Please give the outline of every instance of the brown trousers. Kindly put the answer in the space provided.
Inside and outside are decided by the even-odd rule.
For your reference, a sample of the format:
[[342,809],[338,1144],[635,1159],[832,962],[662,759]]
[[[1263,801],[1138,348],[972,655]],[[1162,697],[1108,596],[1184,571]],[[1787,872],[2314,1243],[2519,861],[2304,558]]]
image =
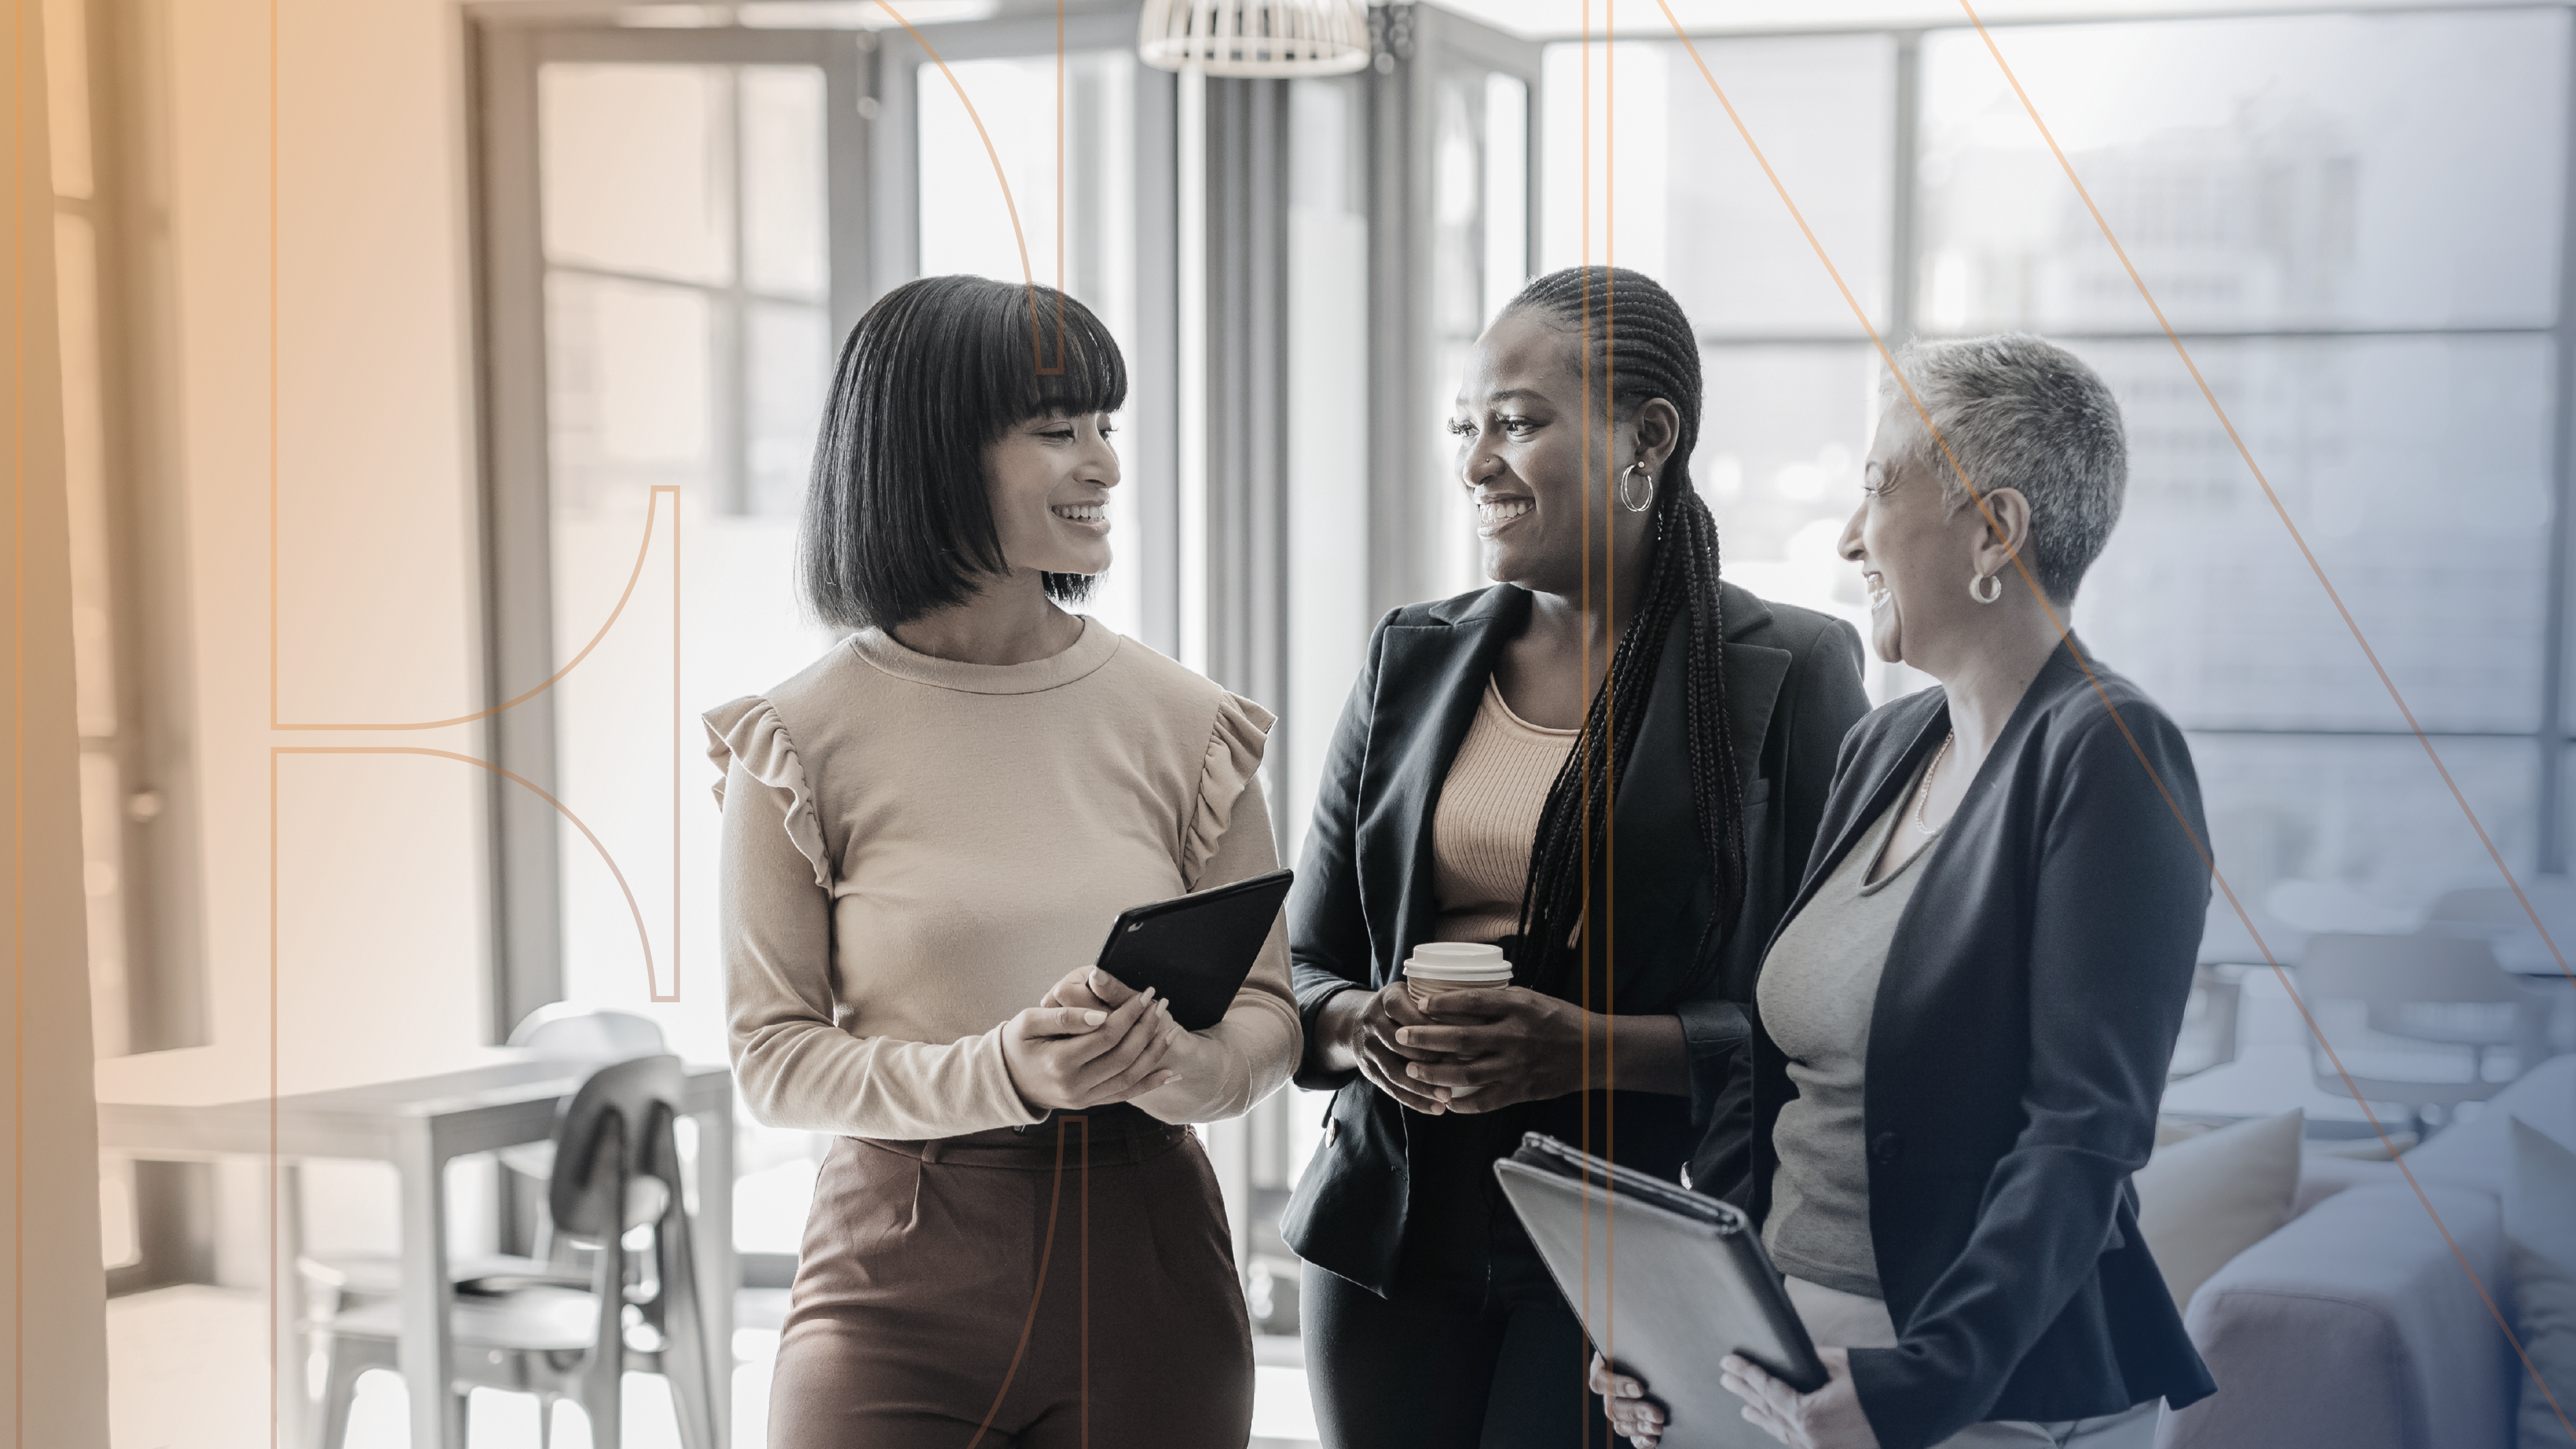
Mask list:
[[1023,1136],[1007,1130],[929,1142],[838,1139],[821,1170],[775,1366],[768,1445],[777,1449],[1243,1449],[1249,1436],[1253,1378],[1249,1326],[1218,1186],[1195,1134],[1127,1107],[1091,1113],[1088,1150],[1083,1119],[1063,1120]]

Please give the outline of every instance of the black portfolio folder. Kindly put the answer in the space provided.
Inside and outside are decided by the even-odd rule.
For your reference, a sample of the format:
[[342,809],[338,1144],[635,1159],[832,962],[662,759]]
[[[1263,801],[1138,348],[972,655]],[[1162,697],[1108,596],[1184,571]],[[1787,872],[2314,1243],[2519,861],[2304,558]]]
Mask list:
[[1622,1370],[1645,1381],[1648,1395],[1667,1409],[1663,1449],[1711,1449],[1772,1441],[1741,1418],[1743,1403],[1721,1385],[1720,1359],[1731,1352],[1751,1360],[1803,1393],[1822,1386],[1828,1376],[1748,1218],[1731,1205],[1576,1150],[1550,1137],[1531,1132],[1516,1153],[1495,1163],[1496,1174],[1517,1215],[1594,1345]]

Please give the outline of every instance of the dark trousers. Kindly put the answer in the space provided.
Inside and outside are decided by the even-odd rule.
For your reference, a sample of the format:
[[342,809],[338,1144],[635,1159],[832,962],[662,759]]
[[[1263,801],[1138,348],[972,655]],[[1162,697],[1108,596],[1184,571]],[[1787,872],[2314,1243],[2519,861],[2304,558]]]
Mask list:
[[1584,1380],[1591,1353],[1576,1317],[1534,1256],[1499,1269],[1479,1311],[1443,1301],[1437,1294],[1400,1292],[1391,1301],[1311,1264],[1303,1267],[1299,1308],[1308,1377],[1323,1449],[1608,1449],[1617,1442]]
[[928,1143],[838,1139],[820,1173],[772,1382],[769,1449],[1241,1449],[1249,1435],[1253,1376],[1249,1327],[1218,1187],[1195,1135],[1129,1110],[1098,1113],[1087,1154],[1080,1123],[1057,1123],[1024,1137],[1003,1131]]

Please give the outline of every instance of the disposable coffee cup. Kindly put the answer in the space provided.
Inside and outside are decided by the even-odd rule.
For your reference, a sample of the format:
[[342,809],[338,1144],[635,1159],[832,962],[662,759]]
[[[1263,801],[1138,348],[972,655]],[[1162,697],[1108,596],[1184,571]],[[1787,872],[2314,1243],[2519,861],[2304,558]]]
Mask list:
[[1499,946],[1473,943],[1427,943],[1417,946],[1403,966],[1408,990],[1416,1005],[1427,1008],[1431,998],[1447,991],[1508,986],[1512,979],[1512,967]]

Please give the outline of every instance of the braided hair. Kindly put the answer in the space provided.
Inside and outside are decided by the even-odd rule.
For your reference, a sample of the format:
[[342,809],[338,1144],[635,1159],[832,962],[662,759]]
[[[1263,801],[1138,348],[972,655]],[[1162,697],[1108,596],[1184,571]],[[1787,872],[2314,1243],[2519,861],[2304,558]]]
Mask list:
[[1685,714],[1689,780],[1699,833],[1711,866],[1717,907],[1712,932],[1733,921],[1746,894],[1742,798],[1725,687],[1718,528],[1687,473],[1699,429],[1702,380],[1698,340],[1672,296],[1648,276],[1622,268],[1564,269],[1532,280],[1505,310],[1530,312],[1585,340],[1588,398],[1605,397],[1607,418],[1632,417],[1650,400],[1665,399],[1680,416],[1674,447],[1654,494],[1654,549],[1639,606],[1614,648],[1607,683],[1592,699],[1579,740],[1550,787],[1534,843],[1519,918],[1525,979],[1538,988],[1569,996],[1590,860],[1607,857],[1610,794],[1625,777],[1671,628],[1686,628]]

